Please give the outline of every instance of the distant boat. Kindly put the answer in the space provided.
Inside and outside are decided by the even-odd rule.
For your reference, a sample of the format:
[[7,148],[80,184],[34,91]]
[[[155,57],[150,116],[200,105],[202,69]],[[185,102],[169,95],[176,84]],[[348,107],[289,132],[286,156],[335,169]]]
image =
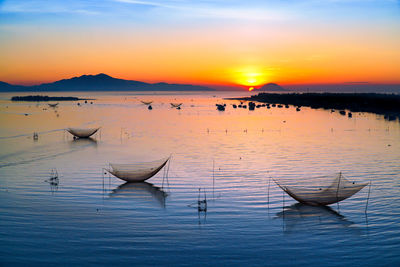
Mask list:
[[170,103],[170,104],[172,108],[176,108],[180,107],[183,103]]
[[78,138],[88,138],[94,134],[98,131],[100,127],[96,128],[67,128],[66,130],[73,135]]
[[254,110],[256,106],[257,105],[253,102],[249,102],[248,104],[249,108],[249,110]]
[[154,102],[152,101],[141,101],[143,104],[148,105],[152,104]]
[[[352,182],[346,179],[340,172],[331,182],[324,186],[302,187],[296,185],[290,186],[286,186],[276,181],[275,181],[278,186],[285,192],[290,196],[301,203],[317,206],[318,205],[327,205],[335,203],[341,201],[350,197],[365,187],[369,183],[358,183]],[[316,180],[321,178],[319,177],[314,179]],[[327,178],[331,178],[333,177],[327,177]]]
[[342,116],[346,115],[346,111],[342,110],[339,111],[340,115],[344,115]]
[[118,178],[128,182],[142,182],[152,177],[160,171],[166,164],[170,158],[171,157],[165,158],[156,161],[127,164],[114,164],[110,163],[110,168],[105,170]]
[[58,106],[59,103],[54,103],[56,104],[48,104],[50,108],[51,107],[54,108]]
[[220,104],[216,104],[217,108],[217,110],[221,111],[225,111],[225,105]]

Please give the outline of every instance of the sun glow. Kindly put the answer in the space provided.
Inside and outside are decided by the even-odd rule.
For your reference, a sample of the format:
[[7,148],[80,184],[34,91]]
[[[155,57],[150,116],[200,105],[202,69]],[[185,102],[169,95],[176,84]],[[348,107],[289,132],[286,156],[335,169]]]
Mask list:
[[249,90],[250,91],[254,89],[254,87],[262,85],[266,83],[267,83],[267,74],[263,71],[258,68],[254,67],[247,67],[235,72],[235,80],[238,84],[250,87]]

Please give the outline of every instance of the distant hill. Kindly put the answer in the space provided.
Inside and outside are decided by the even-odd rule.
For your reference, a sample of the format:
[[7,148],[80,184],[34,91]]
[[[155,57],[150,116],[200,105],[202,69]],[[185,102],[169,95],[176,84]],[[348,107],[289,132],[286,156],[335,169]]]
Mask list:
[[275,83],[269,83],[264,85],[258,90],[265,91],[287,91],[286,89],[282,87]]
[[39,85],[29,86],[12,85],[4,82],[0,82],[0,92],[13,91],[213,91],[214,89],[208,87],[185,84],[154,83],[154,84],[137,81],[114,78],[108,75],[102,73],[95,75],[84,75],[68,79],[64,79],[50,83],[44,83]]
[[22,89],[26,87],[24,86],[16,85],[12,85],[5,82],[1,82],[0,80],[0,91],[19,91],[24,90]]

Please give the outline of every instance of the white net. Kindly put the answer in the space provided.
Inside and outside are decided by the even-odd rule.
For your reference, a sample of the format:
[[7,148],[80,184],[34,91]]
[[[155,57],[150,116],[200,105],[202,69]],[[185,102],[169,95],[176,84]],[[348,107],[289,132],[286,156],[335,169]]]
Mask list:
[[67,128],[67,131],[71,133],[73,135],[79,138],[87,138],[94,134],[95,133],[100,129],[98,128]]
[[123,180],[130,182],[140,182],[149,179],[157,173],[165,166],[169,159],[169,158],[164,158],[160,160],[149,162],[145,162],[126,164],[114,164],[110,163],[111,168],[106,170],[115,176]]
[[313,205],[327,205],[341,201],[350,197],[365,187],[369,183],[362,183],[348,180],[340,173],[332,176],[321,176],[300,181],[299,183],[289,182],[282,179],[278,180],[274,179],[278,186],[293,198],[302,203]]

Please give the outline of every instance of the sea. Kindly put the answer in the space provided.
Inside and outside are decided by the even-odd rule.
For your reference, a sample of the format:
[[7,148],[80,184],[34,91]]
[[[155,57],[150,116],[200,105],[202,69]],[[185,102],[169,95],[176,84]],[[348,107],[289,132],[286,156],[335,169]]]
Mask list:
[[[28,95],[33,93],[0,93],[0,266],[31,266],[115,265],[138,266],[400,266],[400,121],[386,121],[383,116],[370,113],[356,113],[350,118],[335,111],[302,107],[298,112],[294,106],[285,107],[233,108],[242,101],[226,99],[249,96],[250,92],[65,92],[45,93],[51,96],[74,96],[90,100],[60,102],[54,109],[45,102],[11,102],[12,95]],[[341,172],[348,180],[369,183],[362,190],[346,200],[327,206],[312,206],[301,204],[282,191],[276,182],[288,178],[293,184],[312,182],[314,177],[331,176]],[[126,183],[105,171],[113,163],[134,163],[158,160],[170,156],[170,161],[159,173],[143,183]],[[65,130],[69,127],[86,128],[101,127],[90,139],[75,139]],[[215,104],[225,104],[225,111],[218,111]],[[180,109],[172,107],[171,103],[182,104]],[[151,111],[142,101],[151,103]]]

